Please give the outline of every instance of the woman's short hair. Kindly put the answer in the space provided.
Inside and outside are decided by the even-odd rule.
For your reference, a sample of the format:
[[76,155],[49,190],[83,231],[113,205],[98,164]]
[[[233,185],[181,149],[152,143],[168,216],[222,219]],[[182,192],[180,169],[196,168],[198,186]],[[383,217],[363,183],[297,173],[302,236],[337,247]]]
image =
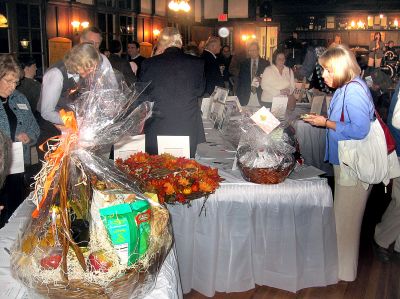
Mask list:
[[279,54],[283,54],[285,57],[285,53],[283,49],[279,49],[275,50],[272,56],[272,62],[275,66],[276,64],[277,57]]
[[7,75],[7,74],[12,73],[16,74],[16,77],[20,79],[25,75],[20,67],[18,62],[13,55],[9,54],[2,54],[4,55],[0,55],[0,79]]
[[77,73],[81,68],[86,70],[92,68],[100,62],[100,54],[96,48],[92,44],[88,43],[82,43],[75,46],[65,55],[63,60],[67,69],[71,73]]
[[178,29],[174,27],[165,27],[160,33],[158,40],[157,47],[158,48],[166,49],[167,48],[172,47],[176,47],[181,48],[183,43],[182,42],[182,38],[180,34]]
[[325,69],[327,69],[333,73],[333,88],[337,88],[341,87],[356,77],[360,75],[361,71],[360,67],[357,62],[354,54],[347,46],[343,45],[338,45],[328,49],[322,54],[318,60],[320,65]]

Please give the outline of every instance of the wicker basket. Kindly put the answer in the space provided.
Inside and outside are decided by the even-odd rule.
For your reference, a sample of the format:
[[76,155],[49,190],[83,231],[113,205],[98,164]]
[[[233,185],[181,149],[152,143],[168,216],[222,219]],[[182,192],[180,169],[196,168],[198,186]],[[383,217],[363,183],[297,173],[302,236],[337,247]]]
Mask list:
[[[154,253],[150,256],[149,266],[144,270],[140,262],[133,268],[128,269],[125,273],[111,282],[105,287],[94,283],[90,283],[80,280],[69,280],[65,282],[61,281],[54,283],[44,284],[46,283],[31,285],[29,290],[46,298],[57,298],[61,299],[68,298],[73,298],[80,299],[85,298],[108,299],[116,299],[129,298],[134,294],[142,294],[142,290],[138,290],[143,286],[143,283],[149,283],[149,274],[151,278],[156,277],[172,245],[172,236],[170,231],[168,210],[156,207],[152,207],[152,211],[153,215],[151,219],[151,236],[156,237],[158,241],[152,242],[148,250]],[[146,288],[144,292],[152,290],[150,288]]]
[[238,166],[241,173],[244,179],[251,182],[259,184],[277,184],[283,182],[290,173],[294,167],[295,163],[294,159],[292,160],[294,161],[285,167],[273,168],[274,169],[268,168],[253,168],[247,167],[242,164],[238,161]]

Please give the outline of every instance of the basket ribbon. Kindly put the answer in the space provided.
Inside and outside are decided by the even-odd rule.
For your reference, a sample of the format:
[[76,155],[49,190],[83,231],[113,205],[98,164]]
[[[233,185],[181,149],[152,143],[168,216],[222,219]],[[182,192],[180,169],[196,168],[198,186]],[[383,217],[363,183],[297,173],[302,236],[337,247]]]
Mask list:
[[[65,111],[63,108],[59,113],[64,125],[63,134],[58,136],[54,136],[39,146],[42,151],[44,146],[48,143],[49,140],[58,142],[49,148],[45,155],[45,161],[41,170],[35,178],[36,179],[33,200],[36,204],[37,208],[33,212],[31,217],[36,218],[39,216],[39,211],[44,203],[58,170],[62,164],[63,159],[69,152],[72,145],[76,142],[78,129],[74,113],[71,111]],[[40,194],[42,194],[41,198],[39,201]]]

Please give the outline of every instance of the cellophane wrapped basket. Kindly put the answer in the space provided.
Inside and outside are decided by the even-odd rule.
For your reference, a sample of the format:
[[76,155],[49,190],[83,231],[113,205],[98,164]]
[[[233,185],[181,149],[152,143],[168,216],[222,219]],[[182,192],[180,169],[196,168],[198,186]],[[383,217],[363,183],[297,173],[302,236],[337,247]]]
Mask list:
[[116,85],[113,69],[103,69],[97,71],[87,80],[88,84],[72,108],[74,112],[59,111],[65,125],[61,136],[56,136],[49,142],[42,169],[36,177],[35,190],[30,196],[37,206],[23,234],[13,246],[11,254],[11,266],[14,276],[27,286],[31,296],[51,298],[140,298],[154,288],[157,275],[171,247],[172,237],[168,211],[162,206],[146,197],[142,192],[143,182],[130,178],[118,169],[108,159],[111,146],[125,135],[135,135],[142,131],[145,120],[151,115],[152,103],[137,100],[146,85],[137,85],[129,88]]
[[260,184],[276,184],[284,181],[294,168],[296,162],[294,155],[296,148],[296,141],[293,128],[285,124],[282,124],[273,130],[271,133],[267,134],[250,120],[247,120],[242,122],[242,133],[237,152],[237,165],[244,179],[248,181]]

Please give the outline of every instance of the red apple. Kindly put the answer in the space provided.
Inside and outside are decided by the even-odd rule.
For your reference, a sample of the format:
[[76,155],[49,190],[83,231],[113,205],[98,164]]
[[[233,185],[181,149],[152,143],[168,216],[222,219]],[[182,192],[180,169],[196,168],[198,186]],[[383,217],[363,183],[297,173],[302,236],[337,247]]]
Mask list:
[[41,259],[40,263],[43,268],[47,270],[52,270],[58,268],[58,267],[60,264],[62,257],[60,254],[53,254],[55,255],[50,255]]
[[106,256],[104,250],[99,250],[101,251],[92,252],[89,256],[89,262],[91,271],[109,272],[108,271],[108,270],[113,264],[113,262]]

